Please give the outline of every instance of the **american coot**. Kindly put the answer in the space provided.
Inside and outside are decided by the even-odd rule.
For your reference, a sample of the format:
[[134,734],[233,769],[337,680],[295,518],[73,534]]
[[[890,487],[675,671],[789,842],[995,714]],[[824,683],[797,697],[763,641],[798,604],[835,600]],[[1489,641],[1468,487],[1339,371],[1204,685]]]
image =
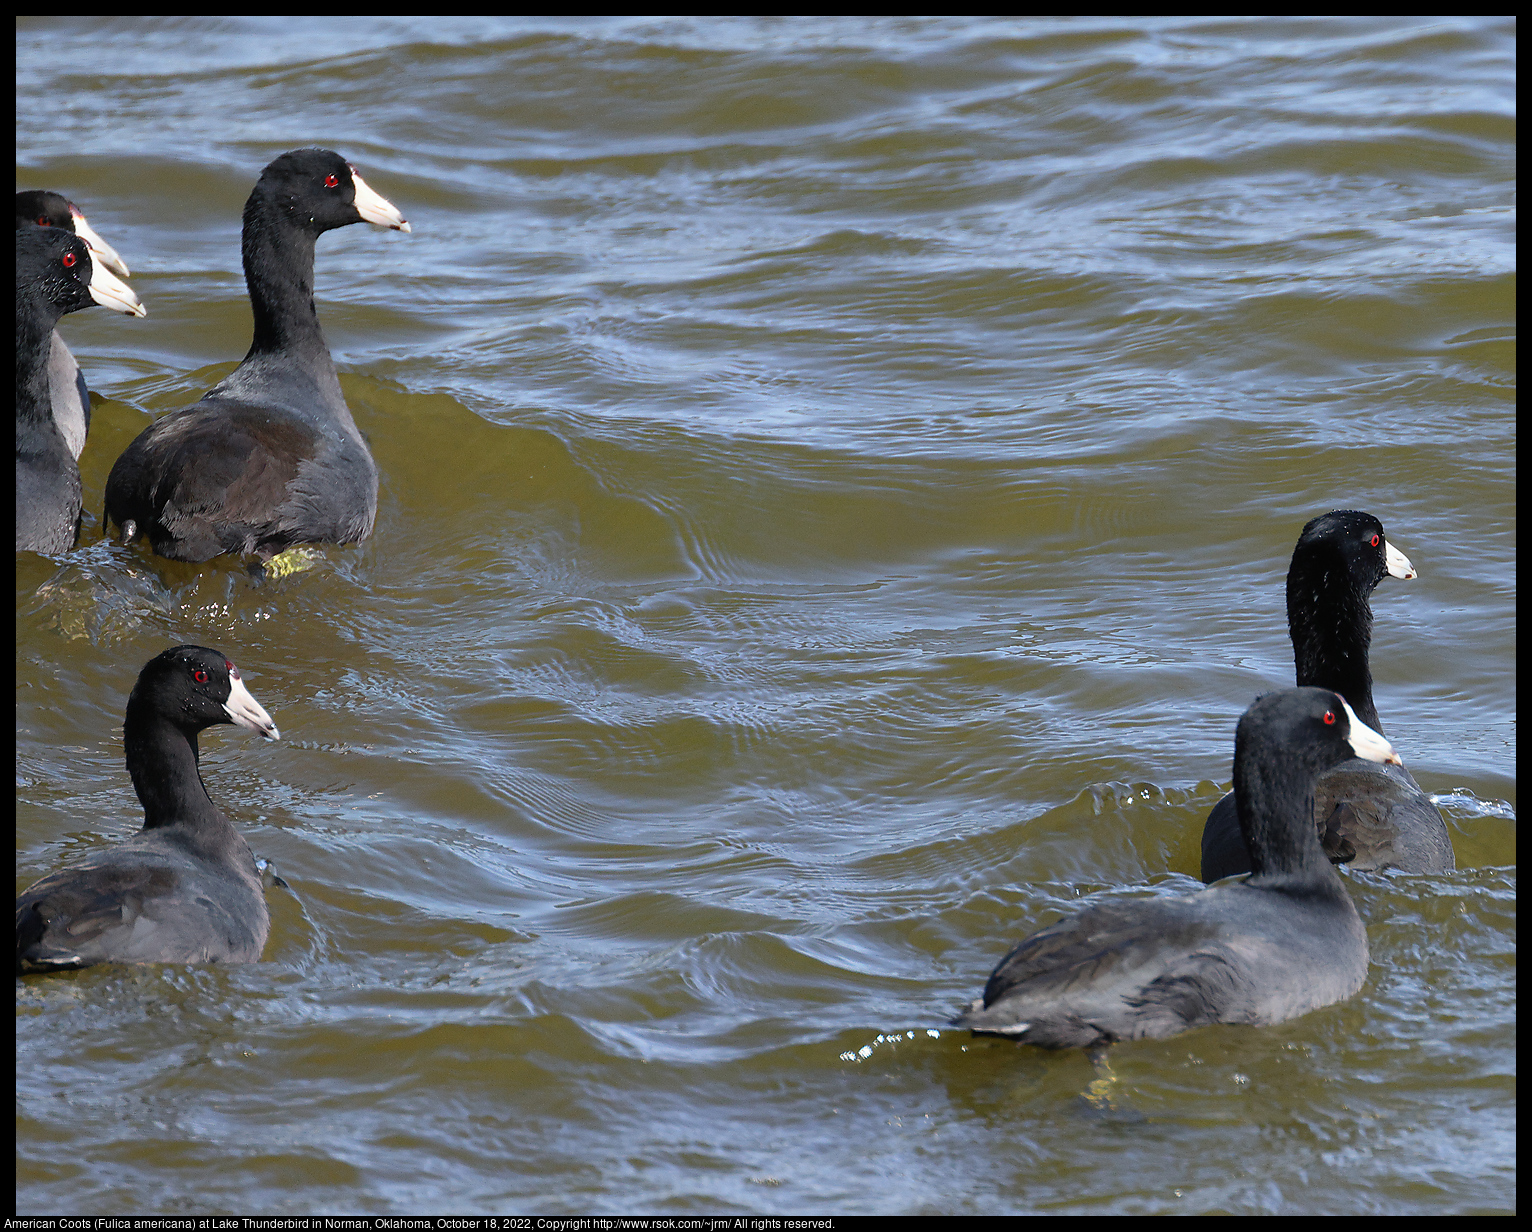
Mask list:
[[[51,403],[56,424],[72,456],[78,458],[83,448],[90,421],[90,402],[86,382],[72,354],[56,331],[52,332],[48,371]],[[76,205],[56,192],[30,190],[16,193],[17,230],[36,226],[53,227],[74,233],[87,243],[93,261],[124,280],[129,276],[129,269],[115,251],[99,237]],[[140,317],[145,315],[145,309],[135,301],[135,307],[127,310]]]
[[232,723],[277,740],[277,726],[243,685],[238,669],[218,650],[186,644],[164,652],[144,666],[130,695],[124,725],[126,763],[145,813],[144,828],[129,840],[105,847],[32,885],[17,899],[17,972],[77,968],[101,962],[251,962],[259,960],[270,928],[261,877],[246,841],[210,799],[199,773],[198,732],[215,724]]
[[376,512],[378,470],[345,403],[313,300],[314,243],[325,230],[364,221],[403,231],[411,229],[398,210],[367,186],[351,165],[330,150],[309,149],[285,153],[265,168],[244,209],[242,259],[254,315],[254,342],[240,366],[196,404],[165,415],[146,428],[113,465],[106,488],[106,517],[122,527],[125,542],[146,533],[154,551],[168,558],[198,563],[223,553],[254,554],[263,561],[296,543],[355,543],[370,535]]
[[128,313],[141,307],[134,293],[90,256],[86,242],[66,230],[30,227],[16,232],[16,339],[17,357],[16,422],[16,499],[17,549],[56,554],[71,549],[77,536],[81,509],[81,486],[78,467],[57,425],[50,395],[50,342],[56,322],[66,314],[98,303]]
[[[1372,695],[1369,654],[1373,618],[1368,597],[1385,575],[1407,580],[1418,576],[1410,561],[1387,541],[1381,521],[1366,512],[1339,510],[1312,519],[1300,534],[1287,577],[1287,611],[1298,685],[1330,689],[1341,694],[1365,724],[1382,733]],[[1402,764],[1378,766],[1354,759],[1321,777],[1315,792],[1315,824],[1330,860],[1364,870],[1390,868],[1418,872],[1451,870],[1456,864],[1443,817]],[[1204,828],[1201,879],[1207,883],[1251,869],[1231,794],[1215,805]]]
[[1306,687],[1265,695],[1247,710],[1235,730],[1234,778],[1239,820],[1253,858],[1253,875],[1182,898],[1105,902],[1060,921],[1023,941],[995,969],[980,999],[953,1024],[1050,1048],[1102,1045],[1136,1038],[1164,1038],[1207,1023],[1270,1025],[1352,996],[1364,983],[1369,957],[1366,935],[1357,911],[1320,845],[1310,820],[1316,775],[1354,755],[1381,762],[1395,757],[1388,742],[1363,724],[1337,694]]

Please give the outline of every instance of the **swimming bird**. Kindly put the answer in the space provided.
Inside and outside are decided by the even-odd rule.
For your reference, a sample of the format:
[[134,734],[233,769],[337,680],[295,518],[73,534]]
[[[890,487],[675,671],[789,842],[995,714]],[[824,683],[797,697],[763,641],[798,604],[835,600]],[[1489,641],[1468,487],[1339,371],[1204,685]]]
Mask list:
[[1049,1048],[1097,1047],[1125,1040],[1168,1037],[1210,1022],[1268,1026],[1353,996],[1365,981],[1370,955],[1363,923],[1311,825],[1317,775],[1355,755],[1378,763],[1397,759],[1387,740],[1364,725],[1342,698],[1327,689],[1303,688],[1267,694],[1248,708],[1235,729],[1234,782],[1239,822],[1252,857],[1252,874],[1184,897],[1101,902],[1035,933],[1015,947],[994,970],[981,997],[952,1024]]
[[[78,458],[83,448],[90,421],[90,401],[86,383],[76,361],[56,329],[52,334],[48,368],[50,396],[55,422],[72,456]],[[58,193],[40,190],[29,190],[16,193],[17,229],[34,226],[53,227],[74,233],[85,241],[94,262],[123,280],[129,277],[129,269],[113,248],[100,238],[77,206]],[[140,317],[147,311],[135,299],[135,307],[122,309]]]
[[242,262],[254,316],[253,342],[240,366],[195,404],[163,415],[143,431],[114,464],[106,485],[106,518],[121,527],[124,543],[145,534],[156,554],[195,563],[226,553],[253,554],[263,562],[296,543],[357,543],[371,534],[377,507],[378,472],[345,401],[313,301],[315,242],[327,230],[363,221],[406,232],[411,228],[398,210],[369,187],[351,164],[331,150],[305,149],[282,154],[264,169],[244,208]]
[[29,886],[17,899],[17,971],[55,971],[106,962],[258,962],[270,929],[260,872],[245,840],[210,798],[199,772],[198,732],[214,724],[234,724],[274,740],[280,735],[272,719],[247,690],[235,665],[217,650],[185,644],[163,652],[144,666],[128,699],[124,727],[126,763],[145,815],[144,828],[131,839],[104,847]]
[[142,307],[133,292],[91,257],[86,242],[68,231],[54,228],[30,227],[16,231],[16,549],[56,554],[71,549],[77,537],[82,505],[79,470],[56,421],[50,386],[51,339],[60,317],[96,303],[129,313]]
[[[1301,532],[1287,576],[1287,612],[1299,686],[1316,686],[1340,693],[1368,727],[1383,733],[1373,699],[1369,655],[1373,617],[1368,597],[1385,575],[1407,580],[1418,576],[1410,560],[1389,542],[1379,519],[1362,511],[1337,510],[1312,519]],[[1402,764],[1379,766],[1354,759],[1320,777],[1315,796],[1315,824],[1330,860],[1362,870],[1393,869],[1418,872],[1446,871],[1456,867],[1451,842],[1442,815]],[[1209,814],[1202,840],[1201,880],[1208,883],[1251,868],[1231,796],[1226,795]]]

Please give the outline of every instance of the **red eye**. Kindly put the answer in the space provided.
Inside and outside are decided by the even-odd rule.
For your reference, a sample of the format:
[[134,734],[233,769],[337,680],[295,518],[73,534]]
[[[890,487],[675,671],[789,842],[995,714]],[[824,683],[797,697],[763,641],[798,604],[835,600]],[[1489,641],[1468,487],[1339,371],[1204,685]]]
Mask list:
[[194,678],[197,683],[206,683],[208,679],[208,673],[202,669],[196,669],[193,674]]
[[72,268],[77,262],[76,253],[68,252],[63,255],[62,260],[63,265],[67,268]]
[[339,182],[337,177],[334,173],[327,175],[327,176],[324,182],[326,187],[331,188],[337,187]]
[[1326,725],[1333,725],[1336,721],[1336,717],[1333,711],[1326,711],[1323,720]]
[[1369,541],[1371,546],[1376,547],[1379,545],[1381,537],[1375,532]]
[[36,221],[39,226],[50,226],[51,222],[46,215],[42,216],[40,215]]

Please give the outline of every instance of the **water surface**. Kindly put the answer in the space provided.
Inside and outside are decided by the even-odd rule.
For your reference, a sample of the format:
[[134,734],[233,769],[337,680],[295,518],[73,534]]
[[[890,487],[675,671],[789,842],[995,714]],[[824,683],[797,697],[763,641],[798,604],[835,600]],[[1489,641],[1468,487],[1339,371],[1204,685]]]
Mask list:
[[[61,559],[18,555],[18,886],[139,824],[120,745],[123,705],[139,667],[169,644],[223,648],[283,730],[277,745],[210,731],[202,764],[213,795],[282,876],[265,963],[241,968],[105,968],[18,983],[18,1209],[24,1213],[518,1213],[1489,1212],[1515,1207],[1514,24],[1506,20],[234,19],[22,19],[18,47],[18,185],[65,191],[131,265],[148,319],[79,312],[63,328],[99,398],[82,466],[88,513],[81,547]],[[1372,977],[1356,999],[1265,1031],[1223,1027],[1116,1049],[1105,1091],[1086,1061],[941,1029],[1014,941],[1092,896],[1191,892],[1202,819],[1228,783],[1234,721],[1257,693],[1292,682],[1282,577],[1303,522],[1333,507],[1373,511],[1421,572],[1374,595],[1376,701],[1388,733],[1447,816],[1460,869],[1444,876],[1356,875],[1348,883],[1370,930]],[[265,162],[305,144],[337,148],[412,221],[412,235],[352,226],[320,240],[315,294],[346,395],[383,475],[375,536],[297,576],[256,584],[232,561],[181,567],[104,541],[96,521],[110,464],[153,415],[195,400],[245,353],[251,321],[239,265],[239,209]]]

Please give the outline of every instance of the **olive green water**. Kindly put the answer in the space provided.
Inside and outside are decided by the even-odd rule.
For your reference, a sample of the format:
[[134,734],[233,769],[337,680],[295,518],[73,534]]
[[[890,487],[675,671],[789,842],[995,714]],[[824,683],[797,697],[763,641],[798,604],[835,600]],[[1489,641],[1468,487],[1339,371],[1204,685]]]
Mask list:
[[[1515,1207],[1514,24],[1506,21],[397,20],[200,18],[24,20],[19,26],[18,185],[65,191],[130,264],[148,319],[78,312],[62,328],[99,398],[81,469],[90,513],[80,548],[60,559],[17,555],[18,886],[139,824],[122,757],[121,711],[140,666],[187,640],[224,649],[283,730],[275,745],[217,728],[202,743],[209,790],[281,876],[265,962],[240,968],[107,968],[17,982],[18,1208],[22,1213],[518,1213],[1493,1212]],[[1335,507],[1373,511],[1421,572],[1374,595],[1376,701],[1388,734],[1449,819],[1458,872],[1350,878],[1372,944],[1372,976],[1357,998],[1267,1030],[1221,1027],[1115,1049],[1104,1087],[1086,1061],[941,1029],[1012,943],[1092,895],[1190,892],[1202,819],[1228,782],[1234,720],[1258,692],[1292,682],[1282,578],[1301,524]],[[103,541],[97,519],[109,466],[153,415],[195,399],[244,355],[251,325],[239,267],[239,210],[262,165],[287,148],[335,147],[412,221],[409,236],[354,226],[321,239],[315,293],[349,401],[383,474],[376,534],[294,576],[257,584],[232,562],[180,567]]]

